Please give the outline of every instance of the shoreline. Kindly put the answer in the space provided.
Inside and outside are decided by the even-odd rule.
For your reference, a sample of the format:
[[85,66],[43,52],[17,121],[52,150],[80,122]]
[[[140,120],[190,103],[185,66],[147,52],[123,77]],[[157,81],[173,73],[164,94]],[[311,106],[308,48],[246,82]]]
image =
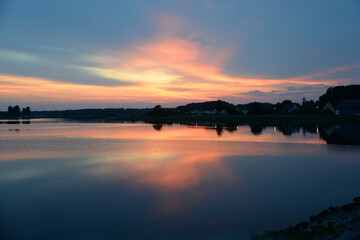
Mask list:
[[170,123],[206,122],[224,123],[233,124],[283,124],[308,125],[322,125],[345,124],[360,124],[360,115],[342,115],[338,116],[330,115],[179,115],[158,117],[140,116],[125,116],[76,116],[64,117],[64,119],[69,120],[97,121],[96,120],[117,122],[134,122],[157,123],[161,123],[165,124]]
[[316,240],[327,239],[331,240],[336,239],[360,239],[360,197],[355,197],[352,203],[346,204],[340,207],[335,207],[331,206],[318,214],[310,217],[308,222],[304,221],[293,226],[288,227],[284,230],[275,231],[271,230],[266,231],[262,234],[256,234],[252,235],[252,240],[284,240],[289,239],[302,240],[311,239]]
[[157,117],[130,115],[108,116],[53,116],[18,118],[0,118],[1,121],[9,120],[10,121],[28,121],[33,119],[52,118],[59,118],[67,120],[92,121],[126,122],[138,122],[166,124],[168,123],[195,122],[208,122],[221,123],[244,124],[286,124],[309,125],[315,125],[319,124],[321,125],[344,124],[360,124],[360,115],[283,115],[277,114],[279,115],[177,115]]

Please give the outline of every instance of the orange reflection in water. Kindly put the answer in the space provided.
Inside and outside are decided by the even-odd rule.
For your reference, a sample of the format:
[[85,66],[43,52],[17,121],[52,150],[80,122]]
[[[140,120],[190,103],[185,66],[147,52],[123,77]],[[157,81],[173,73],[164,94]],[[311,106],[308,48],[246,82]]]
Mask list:
[[[5,160],[40,159],[68,158],[73,160],[77,167],[82,169],[81,173],[101,178],[118,178],[127,182],[130,187],[150,189],[156,192],[159,201],[151,211],[152,216],[161,216],[186,209],[201,199],[201,194],[212,189],[212,182],[215,178],[225,184],[238,181],[240,176],[236,174],[224,159],[228,156],[274,156],[281,155],[283,151],[289,151],[294,154],[300,151],[302,155],[313,154],[313,152],[306,152],[296,144],[289,144],[285,147],[278,142],[293,143],[322,143],[316,135],[311,135],[307,138],[298,133],[289,138],[271,128],[263,129],[260,135],[254,135],[248,126],[242,126],[222,129],[218,126],[196,126],[171,125],[155,126],[147,124],[88,123],[50,123],[17,125],[18,131],[8,131],[15,126],[0,124],[0,138],[14,141],[18,139],[32,144],[22,146],[16,149],[16,153],[8,147],[0,153],[1,159]],[[49,142],[54,142],[41,148],[40,144]],[[203,191],[197,191],[200,187]]]
[[[171,157],[168,156],[168,159],[158,161],[153,159],[153,157],[139,161],[128,162],[126,165],[136,181],[141,184],[158,187],[165,191],[181,190],[197,184],[208,175],[212,172],[223,177],[230,177],[230,171],[222,166],[219,155],[213,153],[205,154],[200,154]],[[155,159],[159,156],[155,155]]]
[[[158,217],[180,211],[184,210],[194,204],[200,196],[201,191],[197,191],[199,188],[211,190],[211,179],[219,179],[230,184],[233,181],[238,181],[239,176],[223,161],[223,155],[215,149],[205,152],[203,150],[192,153],[188,152],[187,146],[179,145],[178,152],[167,151],[164,149],[160,152],[156,149],[149,150],[140,154],[124,154],[120,153],[107,156],[106,158],[98,159],[102,163],[101,167],[95,169],[92,173],[98,176],[105,175],[113,175],[122,179],[130,179],[131,185],[135,188],[149,188],[157,193],[158,201],[150,214],[154,217]],[[150,149],[146,147],[141,149]]]

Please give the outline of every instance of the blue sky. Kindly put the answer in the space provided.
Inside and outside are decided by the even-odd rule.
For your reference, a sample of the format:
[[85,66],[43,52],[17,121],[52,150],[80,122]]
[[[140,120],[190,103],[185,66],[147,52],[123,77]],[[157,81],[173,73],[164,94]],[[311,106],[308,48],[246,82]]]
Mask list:
[[159,103],[165,106],[175,106],[183,103],[222,99],[238,104],[252,101],[275,102],[287,99],[298,101],[303,97],[316,100],[329,86],[353,84],[360,84],[360,0],[289,1],[191,0],[176,1],[154,0],[108,1],[92,0],[33,1],[23,0],[1,0],[0,6],[0,110],[11,104],[29,105],[36,109],[57,109],[91,107],[149,107]]

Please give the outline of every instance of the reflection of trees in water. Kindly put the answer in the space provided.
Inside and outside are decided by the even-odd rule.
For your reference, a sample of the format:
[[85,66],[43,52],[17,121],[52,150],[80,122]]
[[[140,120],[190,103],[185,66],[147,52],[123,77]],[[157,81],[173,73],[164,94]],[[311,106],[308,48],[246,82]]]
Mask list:
[[18,120],[14,120],[4,121],[0,121],[0,124],[30,124],[31,122],[31,121],[27,119],[28,120],[20,120],[22,121]]
[[8,121],[5,123],[10,124],[19,124],[22,122],[18,121]]
[[229,133],[232,133],[238,130],[238,126],[236,125],[228,125],[227,124],[226,129]]
[[[320,138],[324,140],[329,144],[353,144],[360,145],[360,125],[337,125],[325,126],[309,125],[305,126],[297,125],[284,124],[280,125],[265,125],[253,124],[249,126],[252,134],[257,136],[261,135],[266,128],[273,128],[285,136],[290,136],[301,131],[304,136],[308,133],[313,134],[319,134]],[[201,126],[208,130],[216,131],[216,133],[219,137],[223,135],[225,131],[232,133],[236,132],[238,129],[238,125],[234,124],[212,123],[198,123],[194,122],[189,124],[183,123],[182,124],[190,126]],[[164,125],[164,124],[153,124],[152,127],[157,131],[161,131]],[[12,124],[19,124],[18,121],[12,121]],[[168,126],[172,126],[172,124],[166,124]]]
[[313,133],[317,133],[317,126],[310,126],[304,127],[293,125],[286,124],[280,125],[260,125],[256,124],[258,125],[249,125],[251,132],[254,135],[261,135],[264,129],[265,130],[267,128],[275,129],[281,133],[286,136],[291,136],[292,134],[300,132],[300,129],[302,129],[304,134],[307,132]]
[[163,124],[153,124],[153,128],[157,131],[161,131],[163,126]]
[[236,125],[230,124],[226,124],[228,125],[224,126],[221,124],[216,124],[215,127],[216,131],[218,136],[221,136],[223,134],[224,130],[225,130],[230,133],[232,133],[238,130],[238,126]]
[[250,129],[252,134],[255,135],[261,135],[263,130],[264,128],[265,130],[266,126],[260,125],[250,125]]
[[223,133],[223,126],[221,124],[217,124],[215,128],[218,136],[221,136]]
[[360,125],[334,125],[332,126],[325,126],[319,127],[319,129],[320,137],[325,140],[328,144],[341,144],[356,145],[360,145]]
[[205,123],[199,123],[201,124],[196,124],[196,126],[205,126],[205,129],[211,130],[215,130],[218,136],[222,136],[225,130],[226,131],[230,133],[233,133],[238,130],[238,126],[233,124],[226,124],[226,125],[219,123],[215,124]]
[[304,136],[306,135],[306,133],[317,134],[318,132],[318,126],[316,125],[312,125],[310,126],[302,126],[303,137]]
[[280,125],[278,126],[277,127],[277,128],[282,134],[286,136],[290,136],[294,133],[296,133],[300,131],[300,126],[286,125]]

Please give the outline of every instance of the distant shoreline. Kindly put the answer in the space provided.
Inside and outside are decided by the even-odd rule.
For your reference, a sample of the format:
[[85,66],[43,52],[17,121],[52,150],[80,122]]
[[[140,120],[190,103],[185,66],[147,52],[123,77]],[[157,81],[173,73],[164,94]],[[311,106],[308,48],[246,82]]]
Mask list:
[[165,124],[170,123],[174,123],[205,122],[223,123],[236,124],[287,124],[310,125],[353,124],[360,124],[360,115],[341,115],[337,116],[331,115],[283,115],[277,114],[279,115],[178,115],[158,117],[126,115],[114,116],[79,116],[57,117],[48,116],[40,117],[31,117],[16,119],[18,118],[0,118],[0,120],[8,120],[15,121],[13,120],[25,121],[33,119],[50,118],[59,118],[69,120],[92,121],[119,122],[134,122],[157,123],[161,123]]
[[[208,122],[234,124],[284,124],[307,125],[322,125],[345,124],[353,124],[360,125],[360,115],[341,115],[337,116],[331,115],[283,115],[277,114],[279,115],[178,115],[158,117],[126,115],[114,116],[79,116],[57,117],[41,117],[44,118],[62,118],[68,120],[93,121],[118,122],[138,122],[166,124],[171,123],[180,123],[203,122]],[[24,120],[29,120],[38,118],[39,117],[33,118],[24,118]],[[6,120],[5,118],[0,120]]]

